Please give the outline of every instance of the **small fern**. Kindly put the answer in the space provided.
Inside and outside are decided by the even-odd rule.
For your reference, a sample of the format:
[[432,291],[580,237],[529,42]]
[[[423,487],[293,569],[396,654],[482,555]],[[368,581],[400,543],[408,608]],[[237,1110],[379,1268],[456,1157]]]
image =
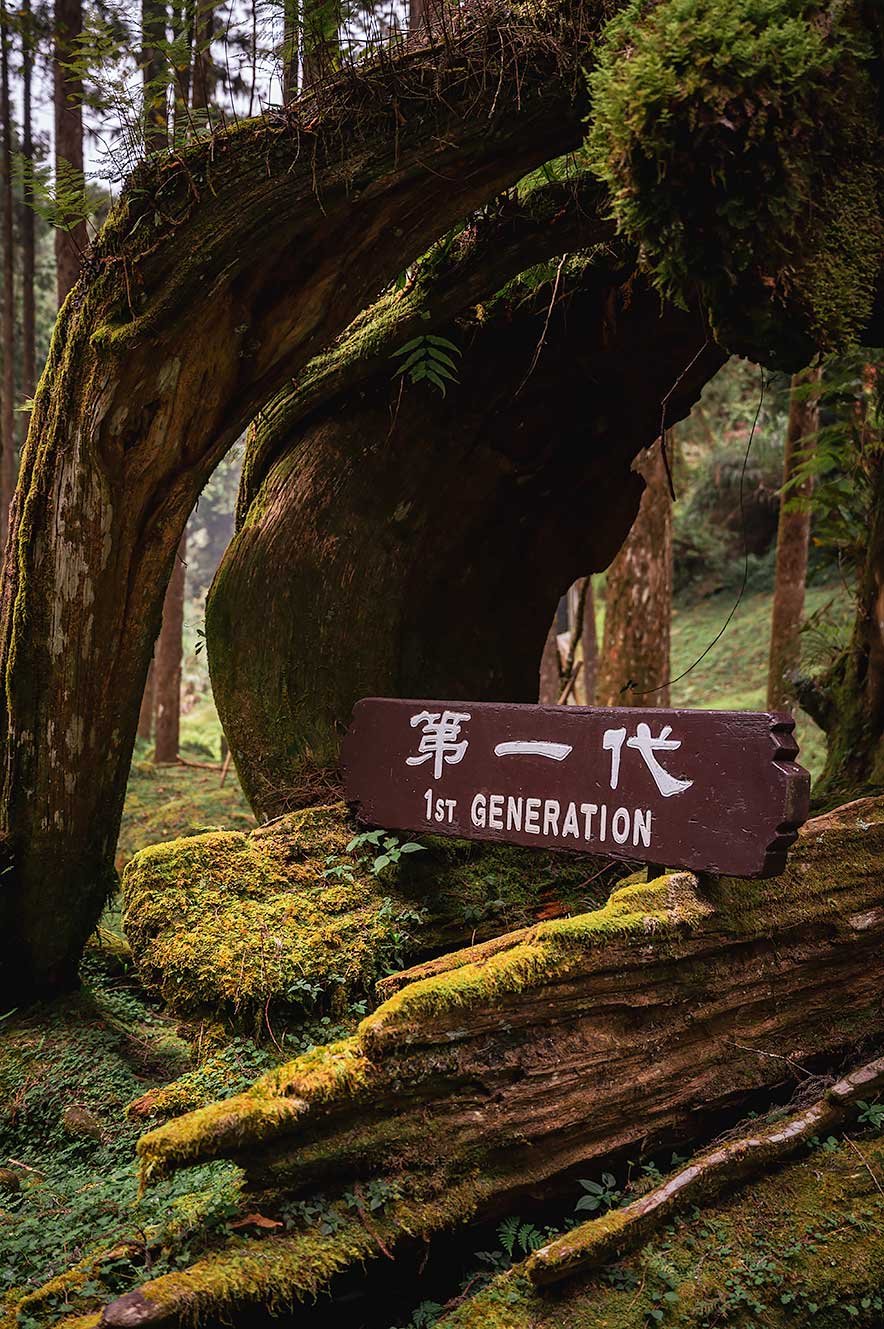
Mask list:
[[431,334],[423,334],[410,340],[392,354],[392,358],[405,357],[394,373],[394,378],[404,374],[413,385],[426,380],[438,389],[442,395],[446,396],[446,381],[458,383],[457,371],[459,366],[453,356],[461,356],[461,350],[448,339]]

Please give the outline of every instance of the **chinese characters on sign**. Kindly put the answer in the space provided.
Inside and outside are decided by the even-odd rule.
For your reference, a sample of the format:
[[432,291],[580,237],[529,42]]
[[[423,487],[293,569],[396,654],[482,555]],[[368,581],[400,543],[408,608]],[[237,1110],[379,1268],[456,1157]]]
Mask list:
[[742,875],[772,875],[782,870],[787,850],[807,812],[808,776],[793,760],[797,754],[791,718],[783,714],[498,705],[487,703],[450,704],[369,699],[357,704],[343,754],[346,789],[363,820],[382,826],[601,853],[612,856]]

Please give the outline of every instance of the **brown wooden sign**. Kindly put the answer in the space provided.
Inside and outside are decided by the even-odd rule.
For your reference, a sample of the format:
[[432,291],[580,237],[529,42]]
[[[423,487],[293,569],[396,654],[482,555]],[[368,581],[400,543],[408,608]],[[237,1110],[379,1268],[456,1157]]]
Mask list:
[[342,751],[345,792],[363,822],[381,827],[584,852],[675,867],[750,877],[770,877],[783,871],[787,852],[808,812],[809,774],[795,762],[794,723],[787,713],[548,706],[368,698],[357,703]]

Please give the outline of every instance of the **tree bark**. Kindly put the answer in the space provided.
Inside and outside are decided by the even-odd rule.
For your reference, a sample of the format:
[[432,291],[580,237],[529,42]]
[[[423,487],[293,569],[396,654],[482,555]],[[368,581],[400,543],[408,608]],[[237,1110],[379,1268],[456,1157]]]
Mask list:
[[340,0],[305,0],[303,8],[303,73],[305,86],[310,86],[334,73],[340,67],[340,47],[339,34],[342,17]]
[[558,642],[558,610],[552,620],[545,640],[540,662],[538,699],[540,704],[553,705],[557,703],[561,687],[561,669]]
[[284,0],[283,19],[282,82],[283,101],[286,105],[298,95],[299,86],[300,38],[300,0]]
[[[72,188],[84,168],[82,109],[83,87],[82,78],[66,66],[78,55],[77,40],[82,31],[82,0],[54,0],[54,108],[56,173],[62,175]],[[86,220],[79,220],[73,223],[58,226],[55,233],[55,247],[58,305],[62,304],[75,283],[88,243]]]
[[[253,499],[218,571],[207,602],[206,632],[213,691],[245,793],[260,820],[315,799],[319,773],[334,783],[339,744],[355,701],[366,695],[446,697],[534,702],[539,694],[537,669],[551,605],[578,574],[605,566],[634,516],[639,484],[628,465],[658,427],[660,398],[697,351],[697,316],[663,307],[626,262],[618,268],[611,258],[589,265],[551,314],[548,285],[511,307],[437,328],[464,350],[458,378],[443,399],[425,384],[391,383],[391,355],[409,336],[385,326],[374,375],[343,390],[340,360],[317,368],[333,385],[323,409],[303,379],[295,393],[313,402],[309,416],[299,425],[300,406],[264,417],[251,445],[265,461],[247,459],[244,486]],[[675,415],[683,415],[722,360],[711,344],[681,384]],[[513,597],[510,580],[513,565],[533,570]],[[358,349],[371,334],[362,328],[354,336],[353,368],[360,366]],[[646,368],[641,393],[631,379],[637,358]],[[548,401],[557,402],[557,429],[549,431]],[[449,593],[454,568],[459,569],[456,600]],[[545,327],[546,347],[530,371]],[[333,612],[315,613],[317,603],[335,606]],[[616,438],[604,422],[618,420]]]
[[168,82],[165,77],[166,71],[166,58],[163,48],[166,38],[167,11],[165,0],[141,0],[142,44],[141,64],[144,95],[144,139],[145,149],[148,153],[165,151],[168,146]]
[[140,708],[137,726],[137,738],[149,741],[154,737],[155,687],[155,663],[153,659],[149,666]]
[[15,426],[15,369],[16,353],[14,276],[15,264],[13,222],[14,210],[12,172],[13,126],[10,100],[10,41],[9,18],[5,3],[0,0],[0,118],[2,122],[2,159],[0,163],[0,224],[2,228],[2,258],[3,270],[2,315],[0,322],[0,339],[3,359],[2,404],[0,411],[0,551],[5,550],[8,531],[9,512],[15,481],[16,431]]
[[[2,896],[0,990],[14,1004],[74,984],[80,950],[114,882],[113,857],[143,688],[167,584],[185,521],[212,468],[258,409],[457,219],[538,164],[580,143],[584,107],[573,95],[582,8],[569,5],[567,18],[526,17],[516,24],[505,6],[506,43],[489,9],[465,20],[451,41],[457,56],[441,67],[430,50],[416,49],[395,62],[401,125],[392,121],[388,93],[347,75],[325,93],[323,116],[309,96],[297,110],[185,148],[182,161],[142,169],[138,194],[127,195],[95,246],[80,300],[67,302],[38,392],[11,520],[12,556],[5,565],[0,634],[3,845],[9,867]],[[505,52],[498,79],[488,82],[487,51]]]
[[194,23],[193,70],[191,83],[193,108],[204,112],[209,116],[215,89],[215,78],[211,47],[214,35],[215,13],[215,5],[209,0],[195,0],[194,15]]
[[600,706],[647,705],[669,706],[670,646],[672,595],[672,517],[670,496],[662,451],[659,441],[640,458],[635,468],[646,482],[639,513],[626,540],[607,572],[604,635],[597,685],[597,701]]
[[[884,851],[884,811],[879,800],[868,800],[806,825],[783,877],[773,882],[723,882],[706,898],[686,872],[620,888],[596,913],[541,923],[394,976],[381,985],[386,1000],[351,1037],[268,1073],[250,1091],[169,1123],[141,1138],[138,1149],[147,1180],[211,1159],[230,1158],[245,1168],[248,1202],[270,1218],[292,1198],[320,1191],[330,1207],[368,1178],[384,1180],[398,1199],[378,1217],[374,1237],[352,1248],[348,1225],[341,1240],[310,1251],[299,1233],[270,1238],[246,1285],[235,1277],[238,1244],[205,1253],[193,1268],[153,1280],[106,1310],[104,1324],[124,1324],[136,1307],[144,1326],[231,1315],[248,1305],[313,1297],[333,1271],[383,1252],[395,1257],[414,1239],[509,1209],[617,1156],[632,1158],[715,1135],[723,1113],[808,1073],[838,1065],[860,1036],[872,1040],[884,1033],[878,957],[884,934],[884,893],[877,866]],[[325,1258],[335,1250],[349,1251],[343,1263]]]
[[182,535],[164,600],[162,626],[156,645],[153,669],[155,729],[155,744],[154,759],[156,763],[176,761],[179,755],[180,699],[186,568],[186,536]]
[[[36,385],[35,253],[35,214],[25,190],[20,213],[22,296],[22,395],[27,400],[33,397]],[[28,170],[33,171],[34,155],[32,120],[32,85],[34,54],[34,30],[30,0],[23,0],[21,12],[22,54],[22,96],[23,116],[22,155]],[[22,443],[27,433],[29,414],[25,412],[22,417]]]
[[591,575],[586,579],[581,630],[581,636],[583,660],[582,687],[584,704],[593,706],[595,699],[598,669],[598,644],[595,611],[595,601]]
[[810,500],[813,488],[812,476],[788,488],[793,480],[798,466],[806,459],[813,446],[819,419],[818,397],[806,393],[820,382],[821,370],[816,368],[792,376],[787,432],[784,450],[783,488],[781,493],[776,552],[776,566],[769,660],[767,703],[769,709],[792,709],[795,695],[793,679],[800,666],[801,639],[811,522]]

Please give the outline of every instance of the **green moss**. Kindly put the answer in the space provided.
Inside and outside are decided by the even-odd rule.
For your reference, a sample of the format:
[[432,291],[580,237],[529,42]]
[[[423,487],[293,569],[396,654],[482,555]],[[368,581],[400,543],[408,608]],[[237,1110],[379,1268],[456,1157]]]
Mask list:
[[874,87],[871,73],[872,45],[861,25],[858,6],[815,0],[669,0],[653,5],[636,0],[606,28],[590,81],[594,112],[588,143],[593,167],[610,189],[613,212],[622,231],[641,247],[642,257],[662,290],[682,300],[699,284],[720,342],[732,351],[784,367],[801,368],[818,348],[839,350],[856,339],[870,318],[883,242],[879,193],[882,181]]
[[675,937],[697,927],[712,910],[697,894],[695,880],[689,873],[679,873],[617,889],[603,907],[580,916],[546,921],[507,939],[500,949],[489,947],[482,957],[405,986],[362,1022],[358,1034],[365,1047],[374,1053],[390,1041],[408,1042],[407,1027],[479,1004],[504,1003],[507,996],[567,975],[572,967],[585,967],[587,950],[620,944],[627,947],[644,946],[653,933],[657,950],[664,955],[667,935]]
[[600,876],[593,858],[427,838],[425,851],[404,857],[400,866],[373,876],[370,855],[346,853],[355,830],[342,805],[295,812],[251,833],[211,832],[144,849],[127,867],[123,879],[124,926],[141,978],[179,1013],[220,1013],[232,1022],[247,1023],[269,1040],[282,1038],[293,1014],[310,1015],[327,1010],[344,1017],[351,1002],[370,993],[376,980],[418,957],[525,923],[539,909],[561,911],[584,907],[602,894],[616,869]]
[[880,1137],[859,1142],[870,1172],[849,1146],[822,1149],[739,1190],[735,1195],[666,1227],[634,1257],[591,1276],[578,1274],[544,1292],[531,1286],[521,1266],[497,1278],[484,1290],[438,1322],[447,1329],[633,1329],[658,1322],[680,1329],[707,1329],[721,1325],[778,1327],[810,1322],[821,1329],[845,1329],[849,1325],[878,1329],[884,1316],[881,1270],[884,1266],[884,1203],[875,1181],[884,1165],[884,1142]]

